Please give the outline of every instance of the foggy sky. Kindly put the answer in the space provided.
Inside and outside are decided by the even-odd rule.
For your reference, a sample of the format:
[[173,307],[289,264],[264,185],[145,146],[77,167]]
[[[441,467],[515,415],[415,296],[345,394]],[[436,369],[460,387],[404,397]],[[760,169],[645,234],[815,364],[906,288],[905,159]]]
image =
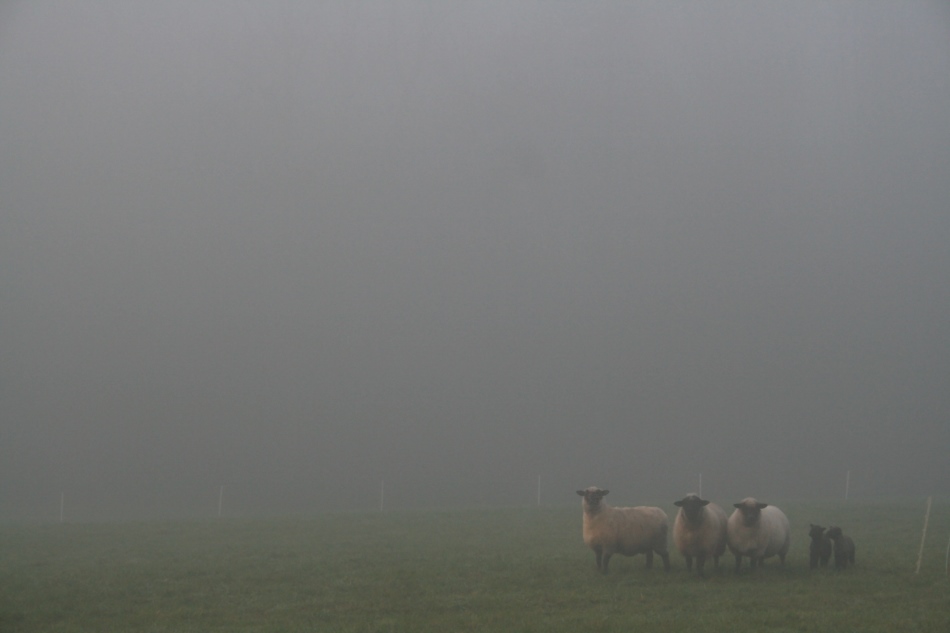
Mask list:
[[213,511],[224,484],[230,511],[303,512],[376,507],[382,480],[391,507],[534,503],[539,475],[547,503],[574,503],[580,486],[611,487],[615,503],[672,501],[704,482],[704,495],[726,503],[743,497],[840,499],[850,469],[852,497],[950,494],[950,15],[946,2],[621,3],[617,2],[157,3],[116,1],[91,3],[21,2],[0,9],[0,517],[54,518],[63,492],[74,515]]

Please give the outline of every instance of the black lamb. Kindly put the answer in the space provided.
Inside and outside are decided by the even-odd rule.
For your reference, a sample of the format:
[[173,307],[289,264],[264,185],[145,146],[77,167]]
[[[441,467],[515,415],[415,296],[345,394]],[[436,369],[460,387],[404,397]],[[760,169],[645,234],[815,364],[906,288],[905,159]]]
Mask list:
[[821,567],[826,567],[832,555],[832,541],[825,532],[826,528],[814,524],[810,524],[809,536],[811,539],[809,555],[810,568],[814,569],[818,567],[819,562]]
[[828,528],[828,536],[834,545],[834,556],[836,569],[844,569],[849,564],[853,566],[855,562],[855,545],[852,539],[848,536],[844,535],[840,527],[832,526]]

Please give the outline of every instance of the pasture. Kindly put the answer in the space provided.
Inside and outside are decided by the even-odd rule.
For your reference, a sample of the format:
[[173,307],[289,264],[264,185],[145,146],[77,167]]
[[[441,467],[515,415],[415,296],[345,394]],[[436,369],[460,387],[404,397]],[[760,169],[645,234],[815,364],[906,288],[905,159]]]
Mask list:
[[[849,503],[779,503],[791,519],[793,542],[786,567],[770,559],[762,570],[734,575],[729,554],[706,581],[686,572],[682,557],[671,547],[672,572],[644,569],[643,557],[614,557],[609,576],[596,573],[593,554],[581,542],[581,508],[577,507],[429,510],[329,514],[297,518],[131,523],[0,524],[0,632],[121,631],[125,632],[468,631],[725,631],[909,631],[943,633],[950,630],[950,580],[943,569],[950,526],[950,504],[933,503],[921,573],[914,574],[926,502]],[[842,572],[808,569],[808,522],[841,524],[857,543],[857,567]],[[674,507],[662,503],[672,522]]]

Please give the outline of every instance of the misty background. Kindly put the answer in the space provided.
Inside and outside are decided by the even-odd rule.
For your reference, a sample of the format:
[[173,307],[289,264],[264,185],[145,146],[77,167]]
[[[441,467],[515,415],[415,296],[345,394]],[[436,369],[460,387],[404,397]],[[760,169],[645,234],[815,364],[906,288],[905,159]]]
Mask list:
[[387,508],[535,504],[540,476],[543,504],[577,503],[577,487],[610,487],[612,504],[668,502],[696,489],[723,504],[745,497],[841,499],[848,470],[852,498],[950,495],[950,5],[945,2],[267,2],[114,2],[9,2],[0,7],[0,518],[57,520],[62,492],[67,517],[215,515],[222,484],[224,514],[295,513],[378,508],[382,484]]

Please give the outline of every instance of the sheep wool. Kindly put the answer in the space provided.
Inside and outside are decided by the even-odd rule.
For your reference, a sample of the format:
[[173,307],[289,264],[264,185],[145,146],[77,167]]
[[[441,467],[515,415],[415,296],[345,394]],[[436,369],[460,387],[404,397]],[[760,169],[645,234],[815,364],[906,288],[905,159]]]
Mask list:
[[727,543],[736,560],[736,572],[740,570],[743,556],[750,558],[750,567],[754,569],[766,559],[778,555],[783,565],[790,545],[790,526],[787,517],[778,507],[757,501],[751,496],[738,503],[734,504],[735,510],[729,518],[727,524]]
[[576,493],[583,497],[583,541],[595,552],[597,569],[606,575],[611,556],[616,553],[627,556],[645,554],[647,568],[652,568],[654,552],[662,558],[665,570],[669,571],[670,567],[668,551],[668,517],[662,509],[648,506],[626,507],[612,507],[602,500],[610,491],[592,487],[581,490]]
[[695,557],[699,577],[705,577],[704,566],[707,558],[712,558],[717,569],[719,564],[719,557],[725,552],[727,540],[727,516],[724,510],[714,503],[701,499],[696,493],[690,493],[680,500],[673,502],[679,509],[673,525],[673,541],[677,549],[685,558],[687,569],[691,571]]

